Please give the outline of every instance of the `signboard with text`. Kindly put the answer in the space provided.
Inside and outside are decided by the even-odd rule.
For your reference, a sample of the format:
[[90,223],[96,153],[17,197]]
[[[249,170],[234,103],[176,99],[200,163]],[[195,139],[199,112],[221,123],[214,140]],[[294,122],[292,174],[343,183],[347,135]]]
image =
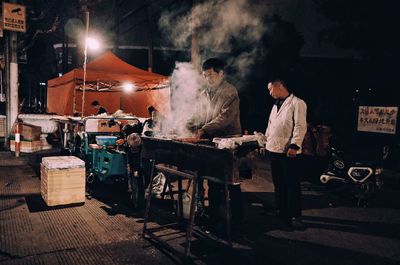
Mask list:
[[358,126],[356,130],[364,132],[372,132],[390,134],[396,134],[396,127],[398,111],[398,107],[376,106],[359,106],[358,115]]
[[6,30],[22,32],[26,32],[26,10],[25,6],[16,4],[3,2],[3,29]]

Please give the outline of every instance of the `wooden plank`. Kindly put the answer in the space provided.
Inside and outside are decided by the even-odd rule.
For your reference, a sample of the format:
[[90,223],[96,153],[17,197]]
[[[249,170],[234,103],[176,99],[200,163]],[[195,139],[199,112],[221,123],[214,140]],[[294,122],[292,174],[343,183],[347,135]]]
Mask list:
[[5,121],[5,116],[1,116],[3,117],[0,117],[0,137],[4,137],[6,136]]
[[[40,140],[38,141],[21,141],[20,144],[20,151],[26,153],[31,153],[36,152],[41,150],[41,142]],[[16,141],[12,140],[10,142],[10,149],[11,151],[15,151],[15,142]]]
[[66,196],[62,196],[55,198],[47,197],[47,195],[43,194],[42,195],[44,200],[48,206],[65,205],[76,203],[80,203],[85,202],[85,196],[83,195],[69,196],[71,195]]

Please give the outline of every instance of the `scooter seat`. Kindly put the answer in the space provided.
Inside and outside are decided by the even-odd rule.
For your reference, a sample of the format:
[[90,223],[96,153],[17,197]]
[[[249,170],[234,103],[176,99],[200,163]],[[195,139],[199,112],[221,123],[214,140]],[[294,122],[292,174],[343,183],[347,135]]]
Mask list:
[[102,146],[97,144],[89,144],[89,148],[92,149],[102,149]]

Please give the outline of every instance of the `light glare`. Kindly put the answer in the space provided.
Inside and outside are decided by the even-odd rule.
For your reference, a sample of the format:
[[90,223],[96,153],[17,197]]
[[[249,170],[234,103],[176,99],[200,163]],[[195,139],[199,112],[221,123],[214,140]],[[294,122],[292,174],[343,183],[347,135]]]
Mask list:
[[123,88],[125,92],[132,92],[134,90],[135,86],[131,83],[125,83],[124,85],[123,83]]
[[98,40],[91,37],[88,37],[87,40],[87,47],[92,50],[98,50],[100,48],[100,44]]

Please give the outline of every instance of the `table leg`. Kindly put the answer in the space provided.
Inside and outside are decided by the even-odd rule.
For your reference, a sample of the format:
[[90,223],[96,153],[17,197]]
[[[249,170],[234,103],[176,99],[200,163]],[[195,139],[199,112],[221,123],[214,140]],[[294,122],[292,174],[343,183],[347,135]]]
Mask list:
[[195,172],[193,176],[192,198],[191,200],[190,209],[190,218],[187,225],[186,240],[185,253],[184,257],[187,258],[190,256],[190,251],[192,236],[194,222],[195,216],[195,207],[197,204],[197,199],[198,179],[197,172]]
[[225,199],[226,207],[226,224],[228,244],[231,246],[232,246],[231,237],[231,217],[230,200],[230,196],[228,184],[225,183],[224,186]]
[[153,185],[154,174],[155,160],[151,160],[151,171],[150,180],[148,188],[149,189],[148,194],[148,196],[146,200],[146,207],[144,216],[144,220],[142,236],[144,237],[147,229],[147,223],[150,209],[151,199],[152,199]]
[[181,223],[183,223],[183,201],[182,184],[182,177],[178,177],[178,207],[177,212],[180,224]]

